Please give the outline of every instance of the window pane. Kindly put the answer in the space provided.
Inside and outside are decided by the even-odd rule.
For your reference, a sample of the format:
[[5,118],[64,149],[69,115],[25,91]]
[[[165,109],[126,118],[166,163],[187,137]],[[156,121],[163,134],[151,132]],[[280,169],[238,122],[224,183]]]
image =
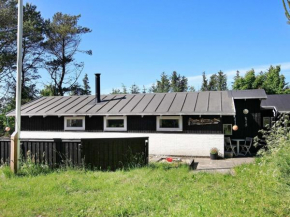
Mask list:
[[107,127],[116,128],[124,128],[124,120],[122,119],[110,119],[108,120],[107,121]]
[[230,124],[224,124],[223,127],[224,135],[232,135],[232,125]]
[[83,127],[83,120],[81,119],[67,119],[67,127]]
[[160,122],[160,128],[179,128],[179,119],[161,119]]

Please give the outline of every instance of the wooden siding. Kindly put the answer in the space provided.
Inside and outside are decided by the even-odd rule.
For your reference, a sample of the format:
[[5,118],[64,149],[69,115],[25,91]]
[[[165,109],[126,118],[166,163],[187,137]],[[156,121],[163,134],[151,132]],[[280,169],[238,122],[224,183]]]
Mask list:
[[[262,122],[261,117],[260,100],[254,99],[249,99],[245,100],[235,100],[236,114],[236,123],[239,129],[237,131],[233,131],[233,136],[232,134],[231,138],[239,139],[243,139],[247,137],[251,137],[253,138],[258,135],[258,131],[262,128],[261,127]],[[244,109],[248,109],[249,113],[246,115],[242,114]],[[247,126],[245,126],[245,117],[247,117]],[[234,121],[231,123],[234,124]]]
[[156,116],[127,116],[127,128],[128,132],[156,132]]
[[[62,117],[58,118],[57,116],[48,116],[44,118],[41,116],[35,116],[30,118],[25,116],[22,119],[22,131],[64,131],[64,118]],[[183,116],[183,131],[178,133],[208,134],[223,134],[223,123],[233,123],[233,116],[222,116],[224,117],[216,116],[201,116],[201,117],[205,119],[220,118],[221,120],[220,124],[208,125],[200,125],[188,126],[188,118],[199,119],[200,116],[193,116]],[[137,115],[135,116],[127,116],[127,126],[128,132],[141,133],[158,133],[156,130],[156,116],[141,116]],[[85,118],[86,126],[86,132],[103,132],[103,116],[91,116],[93,117],[86,116]]]
[[52,116],[48,116],[44,118],[42,117],[44,116],[34,116],[29,118],[28,116],[22,116],[21,119],[21,130],[24,131],[63,131],[64,129],[64,117]]
[[[204,134],[222,134],[223,132],[223,118],[222,118],[219,116],[183,116],[183,132],[185,133]],[[188,122],[189,118],[196,119],[209,119],[218,118],[222,121],[218,124],[202,125],[190,125],[189,127]]]
[[[47,139],[34,140],[25,139],[21,139],[21,155],[24,160],[30,158],[33,163],[46,164],[53,168],[64,164],[74,166],[83,166],[105,170],[114,170],[129,166],[143,166],[148,164],[148,137],[137,137],[135,138],[113,138],[91,139],[81,139],[83,140],[75,139],[71,140],[53,139],[55,140]],[[0,164],[10,164],[10,140],[0,138]]]
[[87,116],[85,117],[86,127],[85,126],[86,130],[86,131],[90,131],[101,132],[103,131],[103,116],[93,116],[89,117]]

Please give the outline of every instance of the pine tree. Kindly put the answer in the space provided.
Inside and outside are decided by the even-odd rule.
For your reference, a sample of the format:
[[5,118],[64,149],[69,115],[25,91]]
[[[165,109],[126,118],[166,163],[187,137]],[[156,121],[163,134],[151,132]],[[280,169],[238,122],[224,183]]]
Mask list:
[[181,92],[180,89],[180,75],[178,75],[176,71],[173,71],[173,72],[170,78],[171,82],[170,81],[170,86],[171,92]]
[[83,88],[84,92],[83,90],[83,95],[91,95],[91,89],[90,91],[89,81],[87,73],[86,73],[83,79]]
[[150,90],[151,92],[160,93],[166,93],[170,91],[170,81],[168,77],[169,76],[165,74],[165,73],[164,71],[161,75],[161,79],[156,81],[156,86],[154,83],[151,87]]
[[188,89],[189,92],[195,92],[196,91],[194,86],[190,86]]
[[[41,66],[44,60],[44,50],[42,45],[44,41],[44,31],[46,27],[46,23],[37,9],[34,5],[27,3],[23,8],[23,30],[22,47],[23,45],[22,54],[22,81],[21,85],[22,91],[22,102],[26,102],[36,98],[39,93],[38,89],[36,87],[36,82],[40,77],[38,70]],[[0,71],[1,74],[0,79],[0,84],[1,88],[0,92],[9,87],[11,96],[13,99],[16,94],[16,78],[15,78],[17,46],[16,42],[17,40],[17,1],[5,0],[1,0],[0,3]]]
[[214,74],[210,76],[210,79],[208,85],[208,90],[211,91],[217,91],[218,89],[218,78],[216,74]]
[[46,30],[46,36],[47,40],[45,46],[46,51],[49,55],[48,59],[45,64],[47,70],[57,91],[57,95],[63,96],[67,92],[71,91],[71,89],[77,81],[84,67],[84,62],[77,62],[74,57],[78,53],[84,53],[92,56],[92,51],[90,50],[83,51],[78,49],[81,41],[81,35],[92,32],[89,28],[80,26],[78,23],[80,15],[72,16],[65,14],[60,13],[56,13],[53,17],[52,21],[48,21],[48,26]]
[[122,92],[120,93],[124,94],[128,94],[127,88],[123,83],[122,86]]
[[134,83],[130,88],[130,93],[133,94],[139,94],[140,92],[140,88]]
[[205,72],[203,72],[202,77],[202,85],[200,91],[208,91],[208,81],[206,77]]
[[219,91],[223,91],[228,89],[227,86],[227,75],[225,74],[220,70],[217,75],[216,80],[217,78],[217,90]]
[[148,91],[147,90],[145,86],[144,84],[143,87],[142,93],[144,94]]
[[235,90],[240,90],[242,88],[243,84],[243,79],[240,75],[240,73],[237,69],[236,76],[235,75],[234,80],[232,84],[232,89]]

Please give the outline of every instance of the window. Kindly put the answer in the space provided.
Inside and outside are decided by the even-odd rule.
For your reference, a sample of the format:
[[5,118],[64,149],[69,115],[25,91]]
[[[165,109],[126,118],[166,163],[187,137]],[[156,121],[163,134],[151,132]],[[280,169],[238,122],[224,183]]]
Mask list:
[[223,124],[223,129],[224,135],[232,135],[232,124]]
[[104,117],[104,131],[127,131],[127,117],[125,116],[113,116],[109,117]]
[[263,117],[263,127],[266,128],[267,124],[270,128],[271,126],[271,118],[269,117]]
[[182,117],[180,116],[159,116],[161,117],[157,117],[157,131],[182,131]]
[[85,117],[65,117],[64,120],[64,130],[85,130]]

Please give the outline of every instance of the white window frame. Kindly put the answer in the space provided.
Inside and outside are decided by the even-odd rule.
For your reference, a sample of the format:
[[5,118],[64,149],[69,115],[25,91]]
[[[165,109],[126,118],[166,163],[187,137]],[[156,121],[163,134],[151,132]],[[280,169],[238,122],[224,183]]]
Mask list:
[[[103,121],[104,127],[104,131],[127,131],[127,116],[104,116]],[[124,127],[120,128],[121,127],[107,127],[107,120],[113,120],[116,119],[123,119],[124,121]]]
[[[183,120],[182,116],[157,116],[156,121],[157,131],[182,131],[183,129]],[[160,125],[160,120],[164,120],[165,119],[178,119],[179,121],[179,127],[177,128],[161,128]]]
[[225,125],[231,125],[231,129],[230,127],[231,131],[231,133],[230,134],[223,134],[226,135],[229,136],[227,135],[232,135],[233,130],[232,127],[233,127],[232,124],[223,124],[223,133],[224,133],[224,129]]
[[[74,130],[79,131],[81,131],[79,130],[84,131],[85,129],[85,117],[64,117],[64,130],[71,130],[76,131]],[[83,122],[83,126],[81,127],[67,127],[67,120],[71,120],[69,119],[75,119],[82,120]]]

